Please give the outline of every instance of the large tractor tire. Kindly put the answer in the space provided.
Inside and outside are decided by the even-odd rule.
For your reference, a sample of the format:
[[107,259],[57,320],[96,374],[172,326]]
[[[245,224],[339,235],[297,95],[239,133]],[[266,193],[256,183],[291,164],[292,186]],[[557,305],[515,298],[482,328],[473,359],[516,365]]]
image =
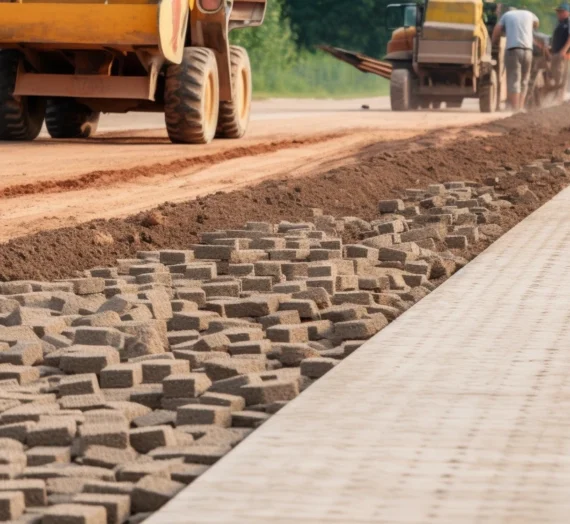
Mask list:
[[409,111],[418,107],[418,103],[415,99],[413,92],[412,79],[412,73],[406,69],[395,69],[392,73],[390,83],[390,95],[391,109],[394,111]]
[[212,141],[215,135],[218,121],[219,107],[219,87],[218,70],[215,55],[210,49],[197,47],[189,47],[184,50],[182,62],[178,65],[174,64],[169,65],[166,70],[165,93],[165,119],[168,135],[172,142],[190,144],[206,144]]
[[488,78],[482,81],[482,85],[480,86],[479,101],[480,111],[484,113],[492,113],[496,111],[497,107],[497,98],[498,94],[497,77],[495,70],[492,70]]
[[75,139],[88,138],[95,134],[99,121],[100,113],[93,111],[85,105],[70,98],[55,98],[47,100],[46,115],[45,119],[47,129],[51,137],[55,139]]
[[236,139],[242,137],[245,133],[247,129],[250,117],[252,90],[252,78],[250,62],[247,52],[244,48],[237,46],[231,46],[230,53],[232,92],[232,101],[221,101],[220,104],[216,136],[222,138]]
[[15,96],[14,91],[20,57],[20,53],[14,50],[0,50],[0,140],[19,141],[25,141],[34,140],[39,134],[43,124],[45,112],[45,100],[39,97]]

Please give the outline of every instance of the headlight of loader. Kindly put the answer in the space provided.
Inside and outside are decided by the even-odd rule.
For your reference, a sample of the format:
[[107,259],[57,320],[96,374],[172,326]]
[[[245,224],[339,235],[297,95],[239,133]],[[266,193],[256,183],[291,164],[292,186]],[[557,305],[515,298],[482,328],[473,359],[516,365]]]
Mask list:
[[210,13],[214,13],[220,10],[223,4],[223,0],[198,0],[198,6],[203,12]]

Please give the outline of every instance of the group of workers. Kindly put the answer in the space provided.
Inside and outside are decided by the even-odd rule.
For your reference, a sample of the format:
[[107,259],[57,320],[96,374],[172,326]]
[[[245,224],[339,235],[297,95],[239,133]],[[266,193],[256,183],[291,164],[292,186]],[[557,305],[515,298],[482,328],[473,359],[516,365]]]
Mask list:
[[562,98],[566,89],[568,74],[568,67],[567,56],[570,49],[570,4],[564,2],[556,8],[558,24],[553,33],[549,47],[533,35],[539,24],[538,17],[526,9],[511,9],[502,16],[493,30],[492,41],[496,44],[504,32],[506,36],[506,49],[505,64],[507,76],[507,82],[508,102],[513,111],[521,111],[525,106],[525,100],[531,73],[533,57],[533,46],[537,44],[551,59],[552,68],[551,75],[552,86]]

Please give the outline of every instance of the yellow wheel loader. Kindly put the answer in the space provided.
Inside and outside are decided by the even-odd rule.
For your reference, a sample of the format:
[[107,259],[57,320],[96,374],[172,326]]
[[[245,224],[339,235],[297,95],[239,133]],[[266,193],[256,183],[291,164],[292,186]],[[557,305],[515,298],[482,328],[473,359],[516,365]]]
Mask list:
[[504,37],[498,46],[491,46],[490,32],[496,22],[499,5],[475,0],[427,0],[422,3],[392,4],[387,7],[386,27],[394,29],[383,60],[378,60],[361,54],[327,46],[320,46],[323,50],[363,71],[379,75],[390,80],[390,96],[392,110],[404,111],[422,108],[440,108],[444,102],[448,107],[459,108],[465,98],[477,98],[482,112],[494,112],[506,97],[506,88],[504,59],[505,49]]
[[252,81],[249,61],[246,49],[228,44],[231,29],[261,25],[265,14],[266,0],[0,0],[0,140],[34,140],[38,135],[44,122],[52,138],[87,138],[95,132],[101,112],[151,111],[164,113],[167,132],[173,143],[206,144],[215,137],[240,138],[245,132],[249,121]]

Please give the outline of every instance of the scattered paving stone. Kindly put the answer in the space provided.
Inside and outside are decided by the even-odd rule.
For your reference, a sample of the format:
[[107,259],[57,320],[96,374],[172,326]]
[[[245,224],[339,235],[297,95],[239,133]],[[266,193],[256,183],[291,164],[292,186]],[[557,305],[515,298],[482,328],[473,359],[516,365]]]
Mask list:
[[22,515],[25,509],[25,503],[24,494],[19,491],[2,491],[0,494],[0,521],[4,522],[9,521],[14,521]]
[[[49,523],[141,522],[271,416],[467,262],[455,250],[502,235],[501,215],[513,202],[532,203],[537,199],[525,182],[548,169],[540,164],[522,169],[520,186],[501,195],[501,177],[486,186],[458,181],[403,191],[399,198],[378,203],[379,217],[368,222],[352,216],[339,219],[316,210],[312,223],[249,223],[242,229],[207,232],[191,249],[140,252],[137,258],[118,260],[116,268],[95,268],[66,281],[49,283],[27,281],[0,283],[0,493],[23,493],[28,514]],[[362,241],[343,244],[342,233],[347,231]],[[28,511],[38,505],[47,515]]]

